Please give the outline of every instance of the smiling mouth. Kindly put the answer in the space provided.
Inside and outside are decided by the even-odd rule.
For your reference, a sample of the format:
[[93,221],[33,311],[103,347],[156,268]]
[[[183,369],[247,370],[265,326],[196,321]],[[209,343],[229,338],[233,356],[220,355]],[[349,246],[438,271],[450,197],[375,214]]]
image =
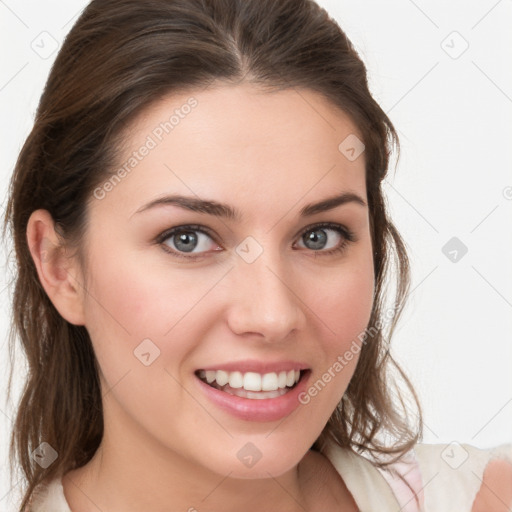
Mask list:
[[255,399],[261,399],[276,398],[287,393],[297,386],[297,385],[310,370],[294,370],[261,374],[253,372],[226,372],[221,370],[213,371],[198,370],[194,373],[199,379],[211,387],[228,394],[244,398]]

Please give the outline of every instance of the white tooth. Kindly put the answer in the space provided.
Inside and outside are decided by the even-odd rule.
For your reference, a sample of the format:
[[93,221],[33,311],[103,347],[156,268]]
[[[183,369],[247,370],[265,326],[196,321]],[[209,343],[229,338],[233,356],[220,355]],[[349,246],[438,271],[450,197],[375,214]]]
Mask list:
[[229,377],[227,372],[221,370],[217,370],[216,373],[215,379],[217,383],[219,386],[223,386],[228,383]]
[[242,388],[243,386],[243,376],[241,372],[237,371],[229,373],[229,386],[232,388]]
[[262,391],[274,391],[278,389],[278,378],[276,373],[268,373],[263,375],[261,386]]
[[287,393],[288,391],[284,389],[280,389],[275,391],[267,391],[255,392],[247,391],[243,388],[234,390],[228,387],[225,391],[230,394],[244,398],[253,399],[263,399],[276,398],[283,395]]
[[272,391],[255,393],[248,391],[246,397],[246,398],[255,399],[261,399],[276,398],[286,393],[285,391],[281,390],[274,390],[276,391]]
[[281,371],[280,373],[273,372],[261,375],[255,372],[248,372],[243,375],[240,371],[228,372],[221,370],[214,371],[212,370],[205,371],[200,369],[199,376],[211,384],[214,380],[221,387],[227,384],[234,389],[238,389],[243,388],[248,391],[259,392],[269,392],[294,386],[300,378],[300,370]]
[[248,372],[244,374],[243,382],[243,386],[245,390],[252,391],[261,391],[261,375],[257,373],[252,372]]
[[205,376],[206,374],[204,370],[200,370],[199,373],[199,377],[201,378],[205,378]]

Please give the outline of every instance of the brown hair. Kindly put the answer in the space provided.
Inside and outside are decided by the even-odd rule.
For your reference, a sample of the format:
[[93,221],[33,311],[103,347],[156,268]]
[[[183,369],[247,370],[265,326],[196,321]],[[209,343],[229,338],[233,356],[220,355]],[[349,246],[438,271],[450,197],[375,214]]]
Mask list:
[[[387,215],[381,184],[387,173],[391,152],[400,148],[394,126],[369,92],[365,66],[339,25],[311,0],[93,0],[85,9],[66,38],[52,68],[39,103],[33,128],[19,155],[11,181],[3,234],[9,226],[14,245],[17,269],[13,299],[13,316],[9,338],[12,364],[15,341],[18,337],[29,364],[11,439],[11,469],[16,456],[27,482],[20,511],[28,505],[37,485],[87,463],[98,448],[103,434],[102,404],[96,359],[86,327],[71,324],[60,316],[40,284],[26,239],[27,220],[35,209],[46,209],[52,215],[64,244],[76,249],[81,262],[85,264],[80,240],[87,227],[87,207],[93,190],[115,166],[124,131],[142,110],[169,93],[207,86],[215,81],[230,83],[250,82],[268,90],[300,88],[316,91],[347,113],[359,129],[365,145],[366,181],[374,256],[375,298],[369,326],[370,332],[361,349],[360,358],[346,393],[312,448],[322,451],[328,438],[351,450],[389,459],[374,462],[383,467],[409,450],[421,438],[423,426],[420,404],[411,383],[389,353],[389,341],[402,310],[410,282],[408,257],[403,241]],[[33,461],[30,454],[44,440],[58,452],[58,458],[45,470]],[[409,408],[391,372],[395,368],[415,401],[417,425],[409,424]],[[396,275],[396,294],[387,325],[382,325],[389,276]],[[391,436],[393,443],[386,443],[383,436]]]

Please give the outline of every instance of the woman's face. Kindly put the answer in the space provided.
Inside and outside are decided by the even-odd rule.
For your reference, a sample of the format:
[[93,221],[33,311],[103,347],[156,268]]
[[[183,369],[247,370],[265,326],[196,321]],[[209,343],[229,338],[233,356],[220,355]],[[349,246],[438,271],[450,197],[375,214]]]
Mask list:
[[[131,129],[118,174],[98,186],[89,204],[89,226],[83,242],[87,252],[88,273],[83,298],[84,321],[96,352],[103,390],[106,446],[119,451],[127,450],[140,462],[156,451],[161,458],[239,478],[259,478],[280,475],[298,463],[321,432],[346,389],[356,367],[361,343],[357,338],[367,327],[373,302],[374,284],[372,251],[365,181],[365,161],[358,130],[348,118],[314,92],[292,90],[270,93],[245,86],[222,86],[168,97],[144,112]],[[346,200],[311,207],[343,194],[354,194]],[[297,387],[281,387],[294,382],[295,370],[303,370]],[[218,387],[226,381],[234,387],[215,389],[199,377]],[[256,391],[259,385],[278,391]]]

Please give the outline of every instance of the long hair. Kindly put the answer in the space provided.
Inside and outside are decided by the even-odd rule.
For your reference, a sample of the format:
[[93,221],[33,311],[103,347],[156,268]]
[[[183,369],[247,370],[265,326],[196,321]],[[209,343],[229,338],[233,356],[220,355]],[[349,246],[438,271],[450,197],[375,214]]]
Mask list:
[[[41,286],[26,240],[27,221],[35,209],[46,209],[52,215],[63,243],[76,249],[81,262],[85,265],[81,238],[87,227],[87,207],[93,191],[115,167],[125,128],[146,108],[166,95],[209,85],[216,81],[235,84],[249,82],[269,91],[301,88],[315,91],[346,112],[361,132],[365,146],[366,181],[374,262],[375,292],[373,309],[356,370],[340,403],[312,448],[321,452],[329,439],[357,453],[370,453],[382,467],[400,457],[421,438],[423,425],[420,404],[409,379],[390,354],[389,343],[410,285],[409,264],[404,242],[388,216],[381,185],[386,176],[392,152],[400,147],[394,126],[369,92],[365,65],[338,24],[312,0],[93,0],[83,11],[63,43],[49,75],[37,109],[33,127],[22,148],[13,171],[3,229],[4,238],[8,229],[14,244],[16,273],[14,279],[13,312],[9,343],[12,365],[16,346],[22,347],[27,363],[27,373],[10,440],[11,473],[16,462],[26,483],[20,510],[24,510],[38,485],[86,464],[98,449],[103,433],[103,413],[97,363],[86,327],[73,325],[61,317]],[[58,458],[45,469],[35,462],[30,454],[44,441],[58,452]],[[416,408],[412,412],[394,377],[400,376]],[[395,299],[386,307],[387,285],[394,280],[396,287]],[[8,386],[12,388],[12,366]]]

